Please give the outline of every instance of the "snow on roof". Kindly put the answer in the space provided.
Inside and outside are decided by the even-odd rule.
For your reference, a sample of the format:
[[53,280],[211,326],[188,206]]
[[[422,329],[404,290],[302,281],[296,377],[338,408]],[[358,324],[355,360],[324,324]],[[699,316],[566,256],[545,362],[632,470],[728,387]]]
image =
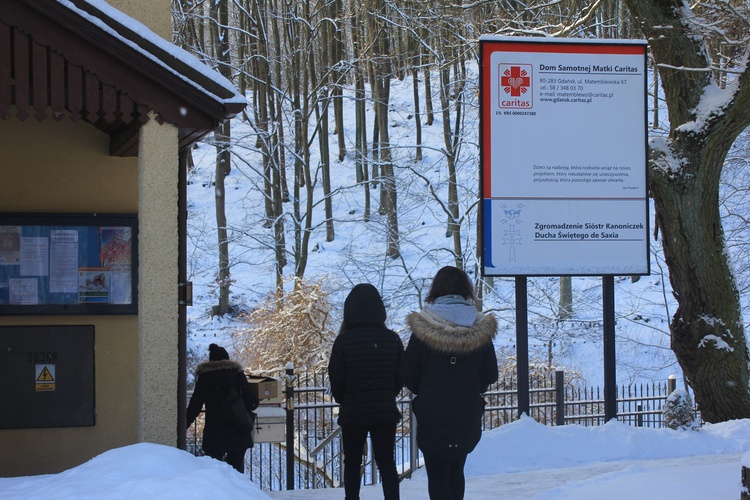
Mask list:
[[[238,92],[235,86],[218,72],[211,68],[191,54],[156,34],[145,25],[111,6],[103,0],[54,0],[60,4],[135,50],[204,93],[225,104],[247,104],[246,98]],[[182,72],[162,58],[136,43],[126,35],[129,31],[162,51],[167,55],[206,79],[216,84],[225,91],[227,96],[223,97]],[[96,13],[100,13],[103,17],[97,17]]]

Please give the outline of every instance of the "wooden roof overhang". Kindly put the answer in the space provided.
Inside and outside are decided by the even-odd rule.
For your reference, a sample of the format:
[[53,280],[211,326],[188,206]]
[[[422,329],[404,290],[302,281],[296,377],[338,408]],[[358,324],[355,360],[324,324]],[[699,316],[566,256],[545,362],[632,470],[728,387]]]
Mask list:
[[168,43],[140,24],[104,3],[87,0],[3,0],[0,10],[0,120],[14,115],[23,121],[27,118],[83,121],[110,135],[110,154],[114,156],[135,156],[138,152],[139,128],[148,121],[148,112],[154,112],[159,123],[169,122],[179,129],[179,148],[189,146],[214,129],[224,120],[232,118],[244,109],[246,102],[222,76],[204,66],[186,52]]

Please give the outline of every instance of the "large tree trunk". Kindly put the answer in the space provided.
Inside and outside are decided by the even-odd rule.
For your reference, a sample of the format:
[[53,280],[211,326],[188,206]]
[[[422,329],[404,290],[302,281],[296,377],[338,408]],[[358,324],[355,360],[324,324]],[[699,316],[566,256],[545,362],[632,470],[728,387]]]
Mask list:
[[561,276],[559,279],[559,296],[557,317],[559,321],[564,321],[570,319],[573,314],[573,305],[572,282],[571,276]]
[[661,231],[663,249],[678,307],[671,324],[672,348],[694,392],[703,420],[711,422],[750,417],[750,397],[748,391],[748,351],[741,317],[739,297],[729,264],[720,217],[718,197],[720,174],[728,151],[738,134],[750,124],[750,91],[747,87],[747,71],[739,77],[741,85],[726,106],[715,109],[716,114],[695,115],[707,87],[714,85],[709,67],[707,44],[701,35],[686,27],[686,20],[677,16],[684,15],[685,4],[678,0],[627,0],[630,9],[639,19],[659,69],[667,101],[671,133],[664,139],[651,140],[650,165],[650,189],[655,202],[657,231]]
[[[217,278],[219,289],[219,297],[218,304],[212,308],[212,314],[221,316],[230,311],[229,301],[231,284],[226,211],[225,202],[225,177],[231,172],[231,157],[230,148],[231,134],[230,121],[225,121],[215,130],[216,158],[215,195],[219,261],[219,266]],[[219,72],[227,78],[231,78],[231,61],[229,53],[228,30],[228,5],[226,1],[217,1],[212,6],[213,12],[212,34]]]
[[225,192],[225,177],[229,174],[231,158],[229,147],[230,125],[228,121],[215,130],[216,153],[215,187],[215,201],[219,262],[219,267],[216,280],[219,288],[218,304],[212,308],[212,315],[224,316],[229,310],[229,301],[231,280],[230,271]]
[[320,156],[320,165],[322,177],[323,197],[325,215],[326,237],[327,242],[335,241],[335,233],[331,193],[331,177],[329,127],[329,107],[333,100],[329,90],[332,84],[331,77],[331,62],[329,58],[330,51],[329,46],[334,43],[329,24],[324,22],[320,31],[321,41],[320,56],[321,60],[320,77],[318,82],[315,65],[315,57],[310,57],[310,73],[313,78],[311,84],[314,89],[318,89],[315,104],[315,110],[317,121]]
[[338,161],[343,162],[346,156],[346,148],[344,124],[343,84],[345,83],[345,73],[341,69],[341,64],[345,57],[344,50],[344,34],[342,18],[344,14],[344,8],[342,0],[335,0],[328,4],[329,14],[329,18],[333,20],[334,24],[332,27],[327,27],[330,31],[330,42],[328,46],[330,55],[328,56],[331,69],[332,88],[331,93],[334,112],[335,128],[338,144]]
[[295,182],[297,186],[305,186],[305,210],[302,216],[300,206],[300,189],[295,189],[295,220],[296,228],[295,269],[295,277],[303,278],[308,261],[309,249],[309,243],[312,232],[314,197],[314,188],[311,171],[311,157],[309,132],[310,102],[310,94],[312,70],[308,60],[313,56],[305,49],[311,46],[312,33],[309,28],[311,17],[308,1],[298,5],[302,11],[301,17],[295,8],[293,19],[297,28],[296,33],[300,40],[296,45],[299,55],[299,68],[301,75],[301,81],[297,80],[299,87],[299,92],[295,91],[295,95],[299,95],[301,107],[295,106],[295,134],[299,137],[299,141],[295,140],[295,146],[300,148],[296,156],[302,160],[299,165],[300,169],[296,171]]
[[373,0],[374,9],[370,19],[372,28],[371,33],[374,38],[374,42],[372,46],[373,74],[371,84],[379,136],[379,153],[382,191],[381,204],[386,217],[386,234],[387,242],[386,255],[391,258],[396,258],[400,256],[397,205],[397,188],[390,144],[388,124],[388,115],[390,99],[390,81],[392,74],[391,54],[388,34],[384,23],[386,7],[384,0]]

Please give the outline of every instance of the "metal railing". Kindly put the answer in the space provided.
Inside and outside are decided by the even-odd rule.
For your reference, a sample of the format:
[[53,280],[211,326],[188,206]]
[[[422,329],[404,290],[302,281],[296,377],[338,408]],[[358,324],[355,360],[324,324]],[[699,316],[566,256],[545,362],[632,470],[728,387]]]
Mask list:
[[[294,440],[293,459],[287,457],[286,443],[259,443],[246,454],[246,474],[264,490],[303,489],[340,487],[343,483],[343,457],[339,427],[336,422],[338,407],[329,394],[327,376],[321,373],[303,372],[295,377],[296,385],[293,389]],[[530,416],[539,422],[548,425],[577,424],[587,426],[604,424],[604,400],[600,388],[577,386],[565,381],[564,372],[558,371],[551,376],[530,379]],[[618,387],[617,420],[633,426],[662,427],[662,408],[672,387],[667,382]],[[515,380],[509,377],[494,383],[485,394],[486,406],[483,421],[483,430],[489,430],[518,419],[518,401]],[[411,395],[406,389],[397,400],[403,418],[397,428],[395,454],[401,477],[409,476],[420,465],[420,455],[412,432]],[[368,441],[362,472],[363,484],[368,485],[379,483],[379,479]],[[188,432],[188,450],[200,456],[200,421]],[[293,463],[294,471],[287,471],[287,463]]]

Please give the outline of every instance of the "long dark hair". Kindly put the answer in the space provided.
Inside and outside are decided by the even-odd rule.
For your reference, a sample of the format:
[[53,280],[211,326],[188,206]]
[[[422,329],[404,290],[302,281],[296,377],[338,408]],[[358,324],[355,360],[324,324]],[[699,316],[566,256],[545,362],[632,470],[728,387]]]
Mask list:
[[476,302],[476,298],[472,283],[467,274],[462,270],[453,266],[445,266],[438,271],[433,279],[429,292],[425,300],[428,303],[433,303],[437,298],[448,295],[461,295],[464,299]]

